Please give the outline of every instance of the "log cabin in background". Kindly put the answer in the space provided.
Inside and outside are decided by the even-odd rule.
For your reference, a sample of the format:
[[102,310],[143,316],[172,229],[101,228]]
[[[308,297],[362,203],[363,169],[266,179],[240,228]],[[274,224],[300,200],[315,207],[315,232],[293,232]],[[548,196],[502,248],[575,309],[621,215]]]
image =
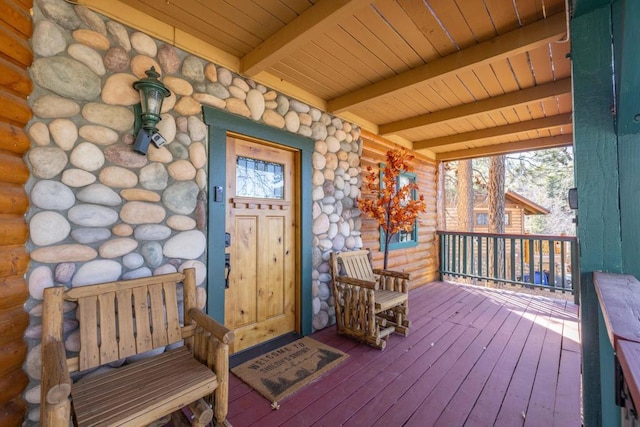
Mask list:
[[[505,234],[523,234],[527,233],[526,227],[526,216],[531,215],[545,215],[550,212],[545,208],[517,193],[510,191],[505,193]],[[474,198],[473,215],[474,220],[473,229],[474,232],[488,232],[488,196],[485,194],[475,194]],[[457,223],[457,208],[449,204],[446,209],[446,229],[451,231],[458,230]]]

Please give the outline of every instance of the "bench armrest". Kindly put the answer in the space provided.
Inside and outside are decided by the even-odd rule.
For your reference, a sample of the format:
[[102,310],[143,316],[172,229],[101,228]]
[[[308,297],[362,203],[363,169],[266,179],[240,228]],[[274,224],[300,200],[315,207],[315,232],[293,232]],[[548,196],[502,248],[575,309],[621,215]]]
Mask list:
[[341,283],[366,288],[376,290],[378,285],[376,282],[359,279],[346,276],[338,276],[334,278],[334,280]]
[[67,366],[66,353],[63,342],[56,341],[52,341],[43,345],[42,352],[42,392],[42,401],[52,405],[56,405],[63,402],[69,397],[71,390],[71,380]]
[[374,274],[393,277],[398,278],[409,280],[410,279],[410,275],[411,274],[402,272],[390,270],[377,269],[373,269]]
[[196,308],[189,309],[189,316],[201,327],[208,331],[213,337],[226,344],[231,344],[234,339],[234,333],[212,318]]

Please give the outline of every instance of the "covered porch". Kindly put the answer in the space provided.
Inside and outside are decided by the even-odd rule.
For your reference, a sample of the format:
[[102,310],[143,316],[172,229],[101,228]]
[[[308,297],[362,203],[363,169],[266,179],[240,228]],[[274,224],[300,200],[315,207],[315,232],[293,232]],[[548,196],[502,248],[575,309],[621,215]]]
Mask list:
[[235,425],[335,426],[339,425],[476,426],[500,425],[505,426],[578,426],[582,425],[580,389],[581,354],[578,326],[578,307],[570,301],[508,291],[442,282],[433,283],[410,292],[410,314],[412,329],[408,337],[392,336],[385,351],[380,351],[336,334],[333,326],[310,336],[348,353],[350,358],[327,374],[283,401],[278,410],[272,409],[270,402],[232,374],[230,388],[230,422]]
[[[227,134],[260,127],[262,134],[244,134],[282,144],[284,133],[306,138],[302,146],[286,145],[301,156],[298,234],[298,261],[295,329],[347,351],[352,357],[334,372],[284,402],[278,411],[237,380],[231,384],[230,422],[235,425],[381,424],[436,425],[580,425],[583,406],[585,426],[620,425],[620,410],[615,404],[613,349],[607,347],[605,327],[592,278],[594,270],[639,275],[640,221],[637,216],[638,90],[637,18],[640,10],[636,2],[617,0],[386,0],[170,1],[128,0],[2,0],[0,96],[5,106],[0,113],[0,253],[0,425],[35,425],[39,422],[38,365],[41,290],[46,286],[75,286],[97,271],[115,279],[196,265],[201,269],[200,302],[221,319],[225,317],[225,227],[219,227],[227,201],[224,169]],[[443,266],[438,250],[441,162],[570,145],[574,146],[579,205],[580,265],[580,318],[582,342],[578,336],[578,308],[574,303],[435,282]],[[336,336],[332,323],[327,256],[336,247],[336,226],[345,249],[373,248],[375,263],[381,264],[379,229],[370,221],[360,219],[354,202],[360,195],[360,168],[379,164],[387,148],[403,146],[416,153],[417,177],[432,207],[423,219],[414,246],[394,252],[389,266],[412,273],[411,317],[415,324],[408,338],[395,337],[384,353]],[[172,146],[143,157],[130,157],[134,121],[130,82],[155,62],[175,86],[161,126]],[[82,85],[49,86],[66,63],[89,62],[77,73],[93,82],[90,90],[76,92]],[[152,223],[158,227],[152,257],[139,255]],[[95,108],[125,112],[119,123],[104,123]],[[227,115],[208,128],[202,120],[202,107]],[[188,254],[172,250],[195,235],[201,249]],[[103,213],[102,221],[86,223],[78,212]],[[82,191],[95,181],[100,191]],[[230,122],[243,122],[244,128],[228,128]],[[328,220],[315,228],[316,214]],[[40,43],[53,35],[60,44]],[[348,201],[337,206],[336,191]],[[53,218],[64,227],[46,227]],[[41,188],[59,191],[57,199]]]

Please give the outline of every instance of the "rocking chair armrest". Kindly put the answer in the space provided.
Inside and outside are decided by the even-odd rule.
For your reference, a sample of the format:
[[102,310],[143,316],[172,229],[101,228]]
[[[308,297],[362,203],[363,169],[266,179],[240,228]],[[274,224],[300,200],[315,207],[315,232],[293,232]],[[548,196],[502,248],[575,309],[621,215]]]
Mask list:
[[374,274],[385,276],[389,276],[408,280],[410,279],[410,274],[408,273],[401,272],[397,271],[380,269],[373,269]]
[[66,352],[63,342],[57,341],[51,341],[44,344],[42,348],[42,364],[41,399],[48,404],[55,405],[62,403],[69,397],[71,390],[71,381],[67,365]]
[[378,285],[376,282],[345,276],[338,276],[334,278],[334,280],[341,283],[375,290],[377,289]]
[[197,325],[205,329],[214,337],[224,344],[231,344],[234,339],[234,332],[228,329],[223,325],[201,311],[195,308],[191,308],[189,311],[189,316],[195,321]]

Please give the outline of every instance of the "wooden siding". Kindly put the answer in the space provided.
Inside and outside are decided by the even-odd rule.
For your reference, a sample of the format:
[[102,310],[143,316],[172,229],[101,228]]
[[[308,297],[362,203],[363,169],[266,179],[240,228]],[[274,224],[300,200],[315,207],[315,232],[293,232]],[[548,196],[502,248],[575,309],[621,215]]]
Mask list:
[[[415,153],[417,158],[413,161],[414,171],[417,175],[420,193],[424,195],[427,205],[427,212],[419,217],[418,236],[418,245],[410,248],[396,249],[389,252],[388,269],[403,271],[411,274],[410,288],[414,288],[430,282],[437,278],[438,263],[437,259],[438,253],[436,230],[436,164],[420,154]],[[363,147],[361,159],[362,174],[363,178],[369,165],[377,170],[380,163],[385,162],[386,152],[399,146],[363,131]],[[380,249],[380,232],[375,221],[363,214],[362,219],[362,235],[363,247],[372,251],[375,268],[382,268],[383,260],[383,254]]]
[[24,185],[30,175],[22,157],[31,145],[24,128],[32,116],[27,99],[33,87],[27,71],[33,56],[28,41],[32,33],[32,20],[29,10],[32,6],[32,0],[0,0],[0,97],[0,202],[0,426],[19,426],[23,423],[26,407],[21,396],[29,380],[22,369],[28,346],[22,337],[30,319],[22,307],[29,295],[24,277],[29,261],[25,246],[28,232],[24,216],[29,204]]

